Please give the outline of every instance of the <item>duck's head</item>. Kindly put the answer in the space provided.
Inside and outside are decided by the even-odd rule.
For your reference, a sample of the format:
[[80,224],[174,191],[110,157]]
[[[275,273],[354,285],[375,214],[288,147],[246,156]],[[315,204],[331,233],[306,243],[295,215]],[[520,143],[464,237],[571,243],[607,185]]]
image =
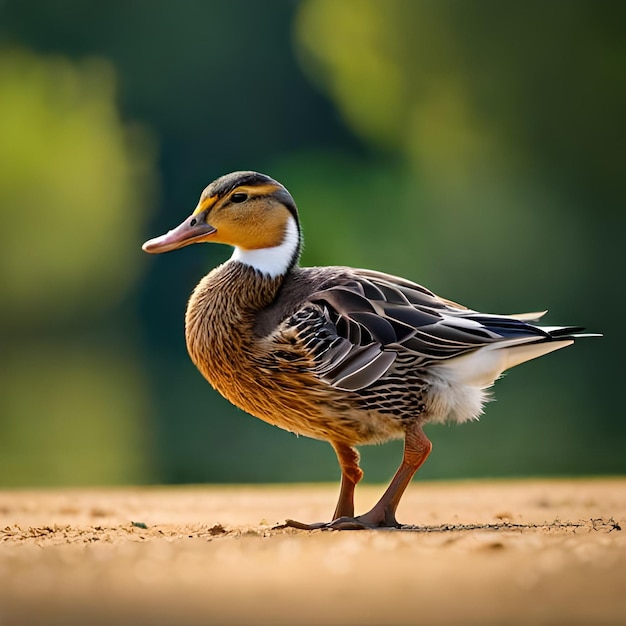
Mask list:
[[228,244],[235,247],[232,260],[239,261],[273,277],[284,274],[297,262],[301,247],[301,234],[296,204],[287,189],[269,176],[251,171],[241,171],[222,176],[205,188],[193,213],[178,226],[164,235],[149,240],[141,246],[147,253],[161,253],[177,249],[193,243],[210,242]]

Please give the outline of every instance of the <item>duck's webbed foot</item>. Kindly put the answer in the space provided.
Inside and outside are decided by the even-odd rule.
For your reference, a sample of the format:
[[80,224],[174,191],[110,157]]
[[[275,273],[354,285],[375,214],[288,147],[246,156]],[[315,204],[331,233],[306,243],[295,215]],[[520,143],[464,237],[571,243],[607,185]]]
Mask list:
[[376,519],[368,514],[356,517],[343,516],[326,523],[322,522],[308,524],[289,519],[285,521],[284,527],[296,528],[303,530],[315,530],[319,529],[330,530],[362,530],[384,528],[399,528],[402,526],[393,518],[392,520]]

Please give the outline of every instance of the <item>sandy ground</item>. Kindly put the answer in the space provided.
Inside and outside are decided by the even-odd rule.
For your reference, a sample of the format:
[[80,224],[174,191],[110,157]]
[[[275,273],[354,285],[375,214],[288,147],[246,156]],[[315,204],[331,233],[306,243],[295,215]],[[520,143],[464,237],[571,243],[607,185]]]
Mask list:
[[[626,624],[626,478],[576,481],[532,481],[412,483],[400,507],[398,518],[416,526],[392,531],[306,531],[273,528],[289,516],[304,521],[324,520],[333,509],[337,486],[217,487],[67,490],[0,492],[0,625],[27,624],[482,624]],[[360,487],[357,508],[369,507],[377,499],[381,487]]]

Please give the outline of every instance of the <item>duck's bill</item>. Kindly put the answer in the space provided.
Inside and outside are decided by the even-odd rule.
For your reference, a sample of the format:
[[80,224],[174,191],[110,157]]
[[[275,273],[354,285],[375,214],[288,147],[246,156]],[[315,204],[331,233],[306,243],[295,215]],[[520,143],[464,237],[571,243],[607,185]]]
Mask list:
[[188,245],[206,240],[206,238],[216,232],[215,228],[205,222],[199,222],[196,217],[191,216],[177,227],[163,235],[149,240],[144,243],[142,248],[145,252],[157,254],[174,250]]

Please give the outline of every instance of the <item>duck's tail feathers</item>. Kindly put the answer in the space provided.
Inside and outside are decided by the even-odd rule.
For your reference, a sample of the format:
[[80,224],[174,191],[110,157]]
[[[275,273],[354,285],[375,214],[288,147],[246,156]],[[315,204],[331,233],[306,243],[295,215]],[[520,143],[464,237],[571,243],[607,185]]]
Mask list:
[[485,389],[491,386],[506,370],[549,353],[573,344],[576,339],[590,337],[598,337],[603,335],[588,333],[579,333],[584,328],[578,327],[534,327],[539,331],[537,335],[514,337],[489,344],[467,354],[437,364],[437,368],[459,383]]
[[566,338],[561,340],[541,341],[537,342],[498,348],[495,352],[501,352],[502,359],[501,363],[503,367],[492,382],[503,372],[511,368],[549,353],[568,346],[574,343],[574,338]]

